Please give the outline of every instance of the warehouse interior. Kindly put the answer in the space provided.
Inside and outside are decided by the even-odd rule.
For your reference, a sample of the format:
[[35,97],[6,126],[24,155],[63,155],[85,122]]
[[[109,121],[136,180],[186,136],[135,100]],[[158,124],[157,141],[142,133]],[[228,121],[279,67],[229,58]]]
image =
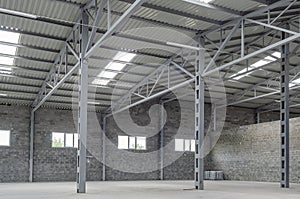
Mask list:
[[12,199],[21,198],[114,198],[118,197],[129,198],[224,198],[299,198],[300,192],[300,65],[300,0],[41,0],[0,0],[0,198]]

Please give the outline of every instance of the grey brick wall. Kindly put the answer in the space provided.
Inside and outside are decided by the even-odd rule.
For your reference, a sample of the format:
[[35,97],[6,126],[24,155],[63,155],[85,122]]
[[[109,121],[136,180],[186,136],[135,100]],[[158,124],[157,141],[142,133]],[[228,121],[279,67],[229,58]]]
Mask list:
[[[223,170],[227,179],[244,180],[278,181],[279,171],[279,138],[277,122],[249,125],[256,122],[255,111],[247,109],[228,108],[225,127],[221,137],[215,148],[205,160],[205,170]],[[56,149],[51,147],[51,131],[66,132],[76,132],[76,120],[74,123],[72,112],[64,110],[46,109],[40,109],[36,114],[35,150],[34,155],[34,181],[75,181],[76,175],[76,149]],[[0,182],[22,182],[28,180],[29,144],[29,120],[30,112],[28,107],[22,107],[0,106],[0,129],[12,129],[11,147],[0,147]],[[179,154],[179,158],[170,165],[165,165],[164,176],[165,180],[192,180],[194,176],[194,154],[190,152],[181,153],[175,152],[174,139],[194,139],[194,104],[186,101],[181,108],[177,101],[164,104],[167,111],[167,119],[164,129],[164,145],[171,145],[164,150],[164,163]],[[100,114],[88,113],[88,159],[87,176],[88,180],[102,180],[102,132],[100,128]],[[110,142],[106,142],[106,159],[122,165],[124,170],[130,170],[130,165],[126,162],[129,157],[122,157],[118,150],[112,148],[117,145],[117,136],[125,134],[116,124],[113,118],[107,118],[107,136]],[[300,119],[291,119],[291,177],[294,183],[299,181],[299,154],[299,129]],[[136,174],[135,171],[129,172],[120,171],[112,167],[106,166],[106,180],[152,180],[159,179],[160,175],[159,169],[144,173]],[[159,168],[160,154],[158,150],[160,146],[160,134],[150,136],[145,130],[140,134],[147,136],[147,151],[131,151],[137,153],[156,151],[156,155],[149,160],[145,159],[136,163],[142,167],[149,163]],[[155,100],[129,110],[135,125],[144,126],[151,123],[148,110],[151,105],[159,101]],[[205,121],[206,128],[210,121],[210,107],[206,104]],[[268,114],[260,116],[264,122],[268,119]],[[278,116],[270,117],[271,121]],[[183,117],[179,116],[182,111]]]
[[[34,181],[76,181],[77,149],[73,148],[52,148],[51,145],[52,132],[59,132],[72,133],[77,132],[72,112],[64,110],[57,110],[41,109],[36,112],[35,131],[34,165]],[[88,149],[87,180],[101,180],[102,170],[102,165],[99,160],[101,151],[95,152],[97,150],[102,148],[90,146],[96,142],[100,145],[100,141],[101,131],[94,128],[89,128],[88,133],[88,140],[92,140],[92,142],[88,142]],[[90,119],[88,124],[95,122]],[[100,118],[96,122],[100,123]],[[89,114],[95,114],[94,112]]]
[[29,115],[29,109],[26,107],[16,107],[0,105],[0,130],[11,130],[11,138],[10,147],[0,146],[0,182],[23,182],[28,181],[29,175],[28,170],[29,172],[29,124],[30,120]]
[[[210,155],[211,157],[211,169],[224,171],[225,178],[230,180],[261,181],[267,181],[278,182],[280,179],[280,144],[279,121],[275,122],[269,122],[260,124],[250,125],[238,127],[223,131],[221,136],[216,146]],[[291,182],[300,183],[300,118],[290,119],[290,141],[291,139],[290,148],[290,176]]]

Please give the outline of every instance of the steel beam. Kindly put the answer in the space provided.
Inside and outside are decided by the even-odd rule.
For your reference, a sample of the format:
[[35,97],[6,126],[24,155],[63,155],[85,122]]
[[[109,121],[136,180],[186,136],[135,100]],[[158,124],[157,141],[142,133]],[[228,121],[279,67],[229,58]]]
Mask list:
[[263,48],[250,54],[246,55],[245,56],[228,63],[211,70],[210,70],[202,75],[204,76],[208,76],[214,73],[224,69],[228,67],[241,62],[245,60],[247,60],[258,55],[267,51],[283,45],[293,41],[299,38],[300,37],[300,33],[296,33],[298,34],[289,37],[278,42]]
[[[212,24],[219,25],[223,22],[216,20],[204,17],[190,13],[168,8],[156,5],[149,3],[145,3],[144,2],[143,7],[152,9],[157,10],[163,12],[170,13],[168,14],[180,15],[180,16],[189,18],[194,19],[205,22]],[[135,1],[133,0],[118,0],[128,3],[132,3]]]
[[58,88],[62,86],[67,79],[78,69],[79,65],[79,63],[78,63],[59,81],[59,83],[50,90],[45,97],[44,96],[40,102],[36,105],[35,105],[33,110],[35,111],[39,109],[52,95]]
[[[204,158],[203,154],[204,136],[204,105],[205,87],[204,78],[201,74],[204,72],[205,66],[205,50],[201,50],[197,52],[198,56],[197,61],[195,68],[196,72],[195,91],[195,138],[196,142],[195,150],[196,148],[195,155],[195,188],[198,190],[204,190]],[[200,37],[199,40],[199,47],[203,48],[205,43],[204,38]]]
[[295,1],[293,0],[280,0],[276,2],[271,2],[273,3],[269,5],[261,8],[249,13],[244,15],[244,16],[236,18],[228,22],[226,22],[221,25],[214,27],[216,28],[211,28],[207,30],[201,32],[201,35],[206,35],[213,32],[220,30],[224,30],[226,28],[230,26],[232,26],[232,24],[236,24],[237,21],[242,20],[243,20],[260,15],[263,13],[273,9],[277,8],[281,6],[288,5],[291,1]]
[[89,19],[86,10],[82,10],[82,20],[80,26],[80,64],[79,73],[80,77],[79,84],[79,92],[78,127],[78,139],[79,145],[78,143],[77,164],[77,193],[86,193],[86,161],[87,127],[87,117],[88,95],[88,59],[85,58],[85,52],[87,47],[88,39],[88,29]]
[[[281,176],[281,181],[280,179],[281,188],[289,188],[289,44],[286,44],[282,46],[281,56],[282,56],[281,72],[280,91],[281,96],[280,101],[280,134],[281,140],[280,138],[281,146]],[[282,36],[283,41],[287,36],[285,32],[283,32]]]
[[111,27],[90,49],[86,52],[85,58],[87,58],[91,57],[96,48],[98,48],[103,45],[103,42],[111,36],[117,31],[122,28],[122,27],[126,22],[134,13],[146,0],[136,0],[125,12]]
[[105,143],[106,137],[106,131],[107,117],[104,115],[102,118],[102,181],[105,181],[106,179],[106,141]]
[[234,27],[232,29],[222,44],[218,50],[215,54],[213,58],[212,58],[207,66],[204,70],[204,74],[207,71],[219,56],[222,52],[227,44],[231,39],[233,35],[240,26],[241,21],[238,21]]
[[161,105],[160,112],[160,126],[159,124],[160,130],[160,180],[164,180],[164,116],[165,118],[164,113],[164,102],[161,102],[160,105]]
[[86,52],[87,52],[90,47],[91,47],[97,32],[98,25],[102,16],[103,16],[104,10],[105,1],[103,0],[101,0],[100,3],[99,7],[96,11],[96,15],[92,26],[92,30],[89,36],[89,39],[88,40]]

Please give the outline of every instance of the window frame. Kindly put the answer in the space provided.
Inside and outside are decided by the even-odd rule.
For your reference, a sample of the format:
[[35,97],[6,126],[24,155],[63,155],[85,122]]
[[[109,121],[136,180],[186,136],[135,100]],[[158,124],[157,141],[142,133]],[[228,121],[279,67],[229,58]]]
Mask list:
[[[51,148],[61,149],[65,148],[74,149],[72,148],[76,149],[79,147],[77,146],[78,144],[74,144],[77,142],[78,143],[78,138],[77,140],[74,138],[78,137],[74,135],[78,135],[78,133],[64,132],[52,131],[51,134]],[[63,146],[61,147],[57,147],[53,146],[53,134],[55,134],[55,133],[59,134],[63,134],[64,135]],[[72,138],[73,136],[72,146],[67,146],[67,135],[73,135]]]
[[[147,150],[147,137],[141,136],[134,136],[122,135],[118,135],[118,141],[117,146],[118,144],[118,149],[123,150],[128,150],[143,151]],[[120,148],[119,143],[120,143],[119,141],[120,137],[127,137],[127,146],[128,144],[127,148]],[[137,148],[138,144],[137,146],[137,140],[138,138],[142,138],[145,139],[145,148],[143,149]],[[132,147],[131,146],[133,140],[131,139],[134,139],[134,148]]]
[[0,145],[0,147],[11,147],[11,130],[5,130],[1,129],[0,132],[2,131],[3,132],[8,132],[9,136],[8,137],[8,145]]
[[[175,153],[176,152],[193,152],[194,154],[195,150],[195,146],[196,143],[195,139],[186,139],[176,138],[174,142]],[[183,146],[179,148],[183,148],[182,149],[178,150],[176,149],[178,148],[176,144],[179,140],[182,142]],[[190,145],[188,147],[188,148],[187,150],[186,144]],[[194,146],[192,146],[193,144]]]

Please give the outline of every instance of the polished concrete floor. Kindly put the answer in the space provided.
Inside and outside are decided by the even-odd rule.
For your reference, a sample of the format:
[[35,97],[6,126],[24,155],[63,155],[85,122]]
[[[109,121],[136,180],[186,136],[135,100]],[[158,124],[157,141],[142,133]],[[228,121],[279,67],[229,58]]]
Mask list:
[[0,184],[0,199],[57,199],[92,199],[96,198],[111,199],[171,199],[249,199],[300,199],[300,184],[292,184],[291,189],[280,189],[278,183],[241,182],[231,181],[206,181],[205,183],[206,191],[200,191],[192,190],[193,186],[193,181],[142,181],[131,182],[127,181],[125,182],[89,182],[87,185],[87,194],[75,194],[75,183],[35,183],[31,184],[27,183],[22,183]]

